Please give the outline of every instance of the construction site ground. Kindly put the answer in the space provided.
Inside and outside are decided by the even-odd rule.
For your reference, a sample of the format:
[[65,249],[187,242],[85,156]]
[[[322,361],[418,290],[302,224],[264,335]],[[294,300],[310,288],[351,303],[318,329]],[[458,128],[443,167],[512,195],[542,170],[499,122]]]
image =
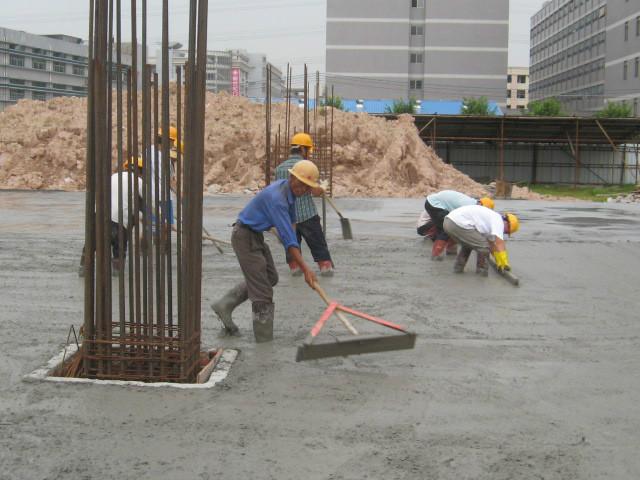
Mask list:
[[[276,238],[268,237],[281,277],[275,290],[276,314],[274,343],[254,344],[248,303],[235,310],[242,337],[219,338],[219,325],[208,305],[242,276],[232,251],[221,254],[205,243],[203,275],[203,347],[234,347],[241,351],[226,380],[209,391],[23,382],[21,377],[42,365],[61,350],[70,325],[80,326],[83,315],[83,284],[76,274],[83,241],[84,193],[2,191],[0,195],[0,380],[0,479],[413,479],[635,479],[640,477],[640,296],[638,290],[640,219],[638,205],[532,201],[497,201],[497,209],[520,213],[523,227],[508,243],[511,263],[522,284],[517,289],[491,271],[488,279],[475,276],[473,255],[463,276],[452,274],[453,259],[430,262],[430,244],[415,236],[415,221],[423,205],[420,199],[337,199],[351,223],[356,241],[342,241],[337,216],[328,211],[328,239],[336,265],[336,276],[320,280],[329,294],[346,305],[410,327],[419,336],[414,350],[295,363],[295,352],[325,308],[320,298],[299,278],[290,278]],[[212,234],[229,239],[231,222],[250,196],[205,197],[205,225]],[[327,333],[344,334],[334,319]],[[355,321],[366,332],[374,330]]]

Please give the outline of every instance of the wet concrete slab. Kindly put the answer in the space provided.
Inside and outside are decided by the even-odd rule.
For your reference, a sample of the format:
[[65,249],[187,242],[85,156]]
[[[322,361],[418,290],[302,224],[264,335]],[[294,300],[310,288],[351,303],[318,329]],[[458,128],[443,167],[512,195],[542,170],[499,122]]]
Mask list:
[[[520,214],[522,229],[507,242],[512,266],[522,283],[517,289],[490,271],[489,279],[473,274],[473,256],[464,275],[453,275],[451,258],[439,263],[429,261],[430,245],[415,235],[415,222],[424,202],[419,199],[337,199],[337,204],[351,221],[356,241],[342,241],[338,216],[328,210],[328,240],[337,268],[334,278],[321,280],[328,293],[346,305],[410,327],[419,334],[415,350],[296,363],[294,353],[324,309],[323,301],[298,278],[289,278],[281,249],[273,238],[268,239],[282,278],[276,289],[275,341],[268,345],[252,343],[250,305],[241,305],[235,315],[242,337],[219,337],[219,325],[207,305],[242,277],[235,258],[228,250],[223,256],[205,243],[203,273],[203,346],[237,348],[242,353],[224,383],[210,391],[155,391],[76,385],[29,384],[20,380],[60,350],[70,324],[80,325],[82,314],[82,283],[76,275],[83,234],[83,193],[4,191],[0,199],[0,478],[143,478],[360,479],[364,478],[441,479],[634,479],[640,476],[637,446],[640,442],[640,335],[638,282],[640,267],[640,206],[558,202],[497,201],[497,208]],[[232,222],[250,196],[205,197],[205,226],[213,234],[227,240]],[[337,321],[324,328],[334,336],[344,332]],[[372,326],[362,326],[363,333],[376,333]]]

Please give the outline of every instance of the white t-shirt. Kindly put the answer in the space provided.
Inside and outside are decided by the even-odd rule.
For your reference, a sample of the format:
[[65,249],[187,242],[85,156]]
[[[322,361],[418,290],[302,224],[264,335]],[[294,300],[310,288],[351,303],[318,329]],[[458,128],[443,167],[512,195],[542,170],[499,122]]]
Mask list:
[[[118,223],[119,219],[118,217],[119,199],[119,178],[117,172],[111,175],[111,221]],[[128,186],[130,172],[122,171],[122,178],[123,212],[123,223],[126,227],[129,224],[131,216],[130,215],[128,201]],[[142,188],[142,178],[138,176],[138,195],[141,196]],[[133,177],[130,181],[133,182]],[[133,191],[132,195],[136,193]]]
[[[151,185],[151,201],[155,206],[155,147],[156,146],[152,145],[150,151],[150,157],[149,161],[150,163]],[[159,197],[162,202],[163,188],[164,185],[163,176],[164,173],[162,167],[162,154],[161,150],[158,150],[159,181]],[[172,162],[170,160],[169,164],[170,174],[170,179],[175,175],[175,169]],[[170,197],[171,199],[171,192]]]
[[416,228],[420,228],[421,227],[431,220],[431,219],[429,215],[426,211],[427,210],[423,210],[417,222]]
[[494,241],[496,237],[504,241],[504,223],[501,215],[494,211],[481,205],[468,205],[456,209],[449,213],[446,218],[448,218],[461,228],[469,230],[474,229],[490,241]]

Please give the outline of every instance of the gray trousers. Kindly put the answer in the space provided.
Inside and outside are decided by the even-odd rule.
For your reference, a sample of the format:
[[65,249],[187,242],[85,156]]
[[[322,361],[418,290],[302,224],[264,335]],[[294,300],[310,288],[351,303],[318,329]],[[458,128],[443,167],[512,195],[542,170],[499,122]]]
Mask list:
[[490,250],[487,238],[474,229],[464,229],[448,218],[445,218],[443,223],[444,231],[462,245],[482,253],[489,253]]
[[269,248],[264,240],[264,236],[236,223],[232,231],[231,242],[244,276],[248,292],[248,296],[252,303],[258,302],[273,303],[273,287],[278,283],[278,274]]

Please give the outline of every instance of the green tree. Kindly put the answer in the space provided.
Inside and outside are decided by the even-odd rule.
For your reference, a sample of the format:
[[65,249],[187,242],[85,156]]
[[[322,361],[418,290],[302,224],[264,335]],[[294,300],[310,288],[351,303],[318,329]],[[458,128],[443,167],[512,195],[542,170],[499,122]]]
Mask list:
[[625,118],[632,117],[632,110],[631,106],[625,103],[621,102],[608,102],[604,108],[596,113],[595,117],[606,118]]
[[564,114],[561,103],[555,98],[548,98],[543,100],[531,101],[528,105],[528,110],[530,115],[537,116],[544,116],[553,117],[565,115]]
[[410,97],[408,101],[400,99],[394,101],[391,107],[387,106],[385,109],[385,113],[396,114],[401,114],[406,113],[413,114],[414,112],[415,99]]
[[495,115],[497,114],[496,107],[490,107],[487,97],[483,96],[479,97],[467,97],[463,98],[463,102],[461,107],[460,114],[467,115],[477,115],[484,116]]
[[335,97],[328,97],[322,100],[321,105],[323,107],[330,107],[334,108],[338,110],[344,111],[344,105],[341,97],[337,96],[333,96]]

